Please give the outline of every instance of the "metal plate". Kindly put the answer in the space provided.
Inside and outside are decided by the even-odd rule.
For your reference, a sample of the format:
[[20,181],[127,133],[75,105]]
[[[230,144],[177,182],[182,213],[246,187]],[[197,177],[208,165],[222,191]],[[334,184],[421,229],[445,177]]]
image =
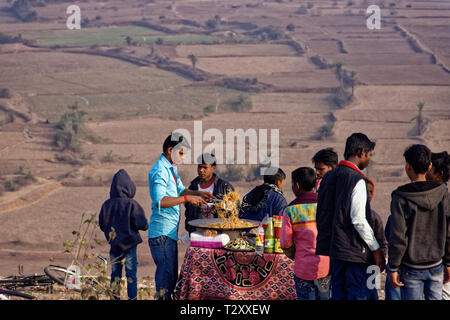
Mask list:
[[223,219],[219,218],[213,218],[209,219],[196,219],[188,222],[189,225],[199,228],[207,229],[224,230],[242,230],[251,229],[259,226],[259,221],[246,219],[240,219],[246,222],[248,222],[253,224],[254,225],[249,227],[229,228],[209,227],[211,224],[223,222]]

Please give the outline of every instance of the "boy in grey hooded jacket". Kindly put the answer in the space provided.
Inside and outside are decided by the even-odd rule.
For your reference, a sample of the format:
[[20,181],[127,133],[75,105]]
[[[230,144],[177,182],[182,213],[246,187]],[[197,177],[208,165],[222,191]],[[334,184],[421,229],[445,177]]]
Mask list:
[[401,287],[402,299],[419,300],[425,295],[426,299],[442,299],[442,286],[444,275],[447,280],[450,269],[450,217],[448,193],[446,186],[432,181],[426,181],[425,175],[431,165],[431,152],[426,146],[417,144],[411,146],[405,151],[404,156],[406,161],[405,170],[411,182],[398,188],[392,192],[391,209],[391,225],[389,245],[389,260],[391,283],[394,288]]

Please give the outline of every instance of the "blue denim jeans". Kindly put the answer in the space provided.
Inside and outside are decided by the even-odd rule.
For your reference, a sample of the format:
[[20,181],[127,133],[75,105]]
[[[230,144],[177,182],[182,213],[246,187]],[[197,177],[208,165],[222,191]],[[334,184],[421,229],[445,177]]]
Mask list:
[[304,280],[294,275],[295,286],[298,300],[330,300],[330,276],[325,277],[317,280]]
[[[127,291],[128,299],[137,299],[137,264],[138,264],[136,252],[136,247],[133,247],[124,251],[116,249],[111,248],[110,252],[111,270],[111,285],[117,278],[120,282],[122,274],[123,265],[125,266],[125,272],[127,280]],[[121,296],[114,296],[115,299],[119,299]],[[122,261],[125,257],[125,261],[122,265]]]
[[423,300],[424,295],[426,300],[442,300],[443,280],[443,265],[442,265],[427,269],[416,269],[404,266],[400,266],[400,280],[405,285],[401,287],[401,292],[402,300]]
[[155,280],[156,293],[158,296],[158,300],[171,300],[175,287],[178,276],[178,252],[177,241],[174,240],[166,236],[161,236],[153,238],[149,238],[148,241],[152,257],[156,265]]
[[330,268],[331,266],[331,300],[378,300],[378,294],[376,289],[370,289],[368,285],[368,279],[371,274],[367,272],[369,265],[367,264],[349,262],[335,259],[331,259]]
[[396,288],[393,287],[390,283],[390,271],[388,263],[386,266],[386,274],[385,293],[385,300],[402,300],[401,297],[401,292],[400,287]]

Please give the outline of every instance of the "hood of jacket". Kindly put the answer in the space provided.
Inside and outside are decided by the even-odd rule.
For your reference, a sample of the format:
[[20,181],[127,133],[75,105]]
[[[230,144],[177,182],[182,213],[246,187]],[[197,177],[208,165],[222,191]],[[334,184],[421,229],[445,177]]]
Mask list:
[[136,191],[136,187],[134,183],[131,179],[126,170],[120,169],[114,176],[111,185],[110,194],[110,198],[134,198]]
[[431,181],[424,182],[418,182],[410,183],[400,187],[393,192],[393,194],[405,199],[427,210],[434,210],[442,200],[448,192],[447,188],[445,184],[439,185],[441,184]]

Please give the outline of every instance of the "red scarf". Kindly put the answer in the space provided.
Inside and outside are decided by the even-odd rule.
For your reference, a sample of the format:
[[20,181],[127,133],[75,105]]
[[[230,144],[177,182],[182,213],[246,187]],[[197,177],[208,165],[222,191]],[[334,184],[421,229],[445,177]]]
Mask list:
[[346,166],[351,168],[355,170],[361,174],[364,178],[368,182],[373,185],[373,193],[374,195],[375,187],[374,182],[369,178],[353,163],[349,161],[343,160],[341,160],[338,165],[341,166]]

